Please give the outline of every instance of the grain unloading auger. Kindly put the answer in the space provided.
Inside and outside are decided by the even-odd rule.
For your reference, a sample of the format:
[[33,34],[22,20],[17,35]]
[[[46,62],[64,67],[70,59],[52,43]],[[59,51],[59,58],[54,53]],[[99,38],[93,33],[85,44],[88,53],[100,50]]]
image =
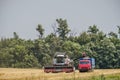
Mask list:
[[44,66],[44,72],[48,73],[51,72],[55,73],[58,72],[73,72],[74,70],[74,68],[73,61],[69,59],[68,55],[66,53],[60,52],[56,52],[53,59],[53,65],[51,66]]

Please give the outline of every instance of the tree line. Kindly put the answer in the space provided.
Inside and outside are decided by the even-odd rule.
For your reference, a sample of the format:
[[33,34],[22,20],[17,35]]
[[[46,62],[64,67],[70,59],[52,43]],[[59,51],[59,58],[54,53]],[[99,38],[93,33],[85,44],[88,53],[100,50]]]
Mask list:
[[0,43],[0,67],[4,67],[23,68],[41,68],[46,65],[52,64],[53,54],[54,56],[55,52],[66,52],[70,57],[70,58],[74,60],[75,67],[77,67],[79,58],[82,57],[82,53],[85,52],[90,57],[91,57],[95,58],[96,66],[96,68],[120,68],[120,26],[117,26],[118,31],[117,33],[113,32],[108,32],[110,33],[106,34],[98,29],[97,25],[95,25],[89,26],[88,30],[81,33],[77,36],[73,33],[71,31],[67,22],[68,21],[61,18],[60,19],[56,19],[56,23],[58,23],[52,27],[54,31],[45,37],[44,34],[45,31],[42,25],[40,24],[39,23],[36,29],[39,33],[39,35],[38,39],[32,40],[27,40],[20,38],[18,34],[15,31],[13,34],[13,38],[1,38]]

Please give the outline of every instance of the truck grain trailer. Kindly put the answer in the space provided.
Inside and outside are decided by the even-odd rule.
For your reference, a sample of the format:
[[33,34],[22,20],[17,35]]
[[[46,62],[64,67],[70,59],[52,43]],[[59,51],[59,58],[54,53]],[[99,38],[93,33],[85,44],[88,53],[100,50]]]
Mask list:
[[54,73],[61,72],[67,72],[65,73],[69,72],[73,72],[74,70],[74,68],[73,61],[69,59],[68,55],[64,52],[56,52],[54,56],[53,60],[52,64],[53,63],[50,67],[50,65],[46,66],[44,66],[44,72],[49,73],[50,72]]
[[80,58],[79,61],[79,65],[78,66],[79,72],[88,71],[92,71],[95,67],[95,59],[93,58]]

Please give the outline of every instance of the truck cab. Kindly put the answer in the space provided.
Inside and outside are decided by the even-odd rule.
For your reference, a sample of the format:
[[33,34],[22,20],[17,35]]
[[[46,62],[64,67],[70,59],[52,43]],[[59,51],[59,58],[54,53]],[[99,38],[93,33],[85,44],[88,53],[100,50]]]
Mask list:
[[91,64],[89,60],[80,60],[79,63],[79,68],[80,72],[83,71],[87,71],[91,69]]
[[95,61],[94,58],[90,58],[84,59],[86,58],[80,58],[78,66],[79,72],[88,71],[94,69],[95,65]]

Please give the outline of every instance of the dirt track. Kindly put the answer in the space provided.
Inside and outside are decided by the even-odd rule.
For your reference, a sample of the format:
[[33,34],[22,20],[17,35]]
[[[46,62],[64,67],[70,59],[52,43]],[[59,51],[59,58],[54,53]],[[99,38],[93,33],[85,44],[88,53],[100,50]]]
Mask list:
[[119,73],[120,75],[120,69],[97,69],[92,72],[79,73],[76,69],[75,74],[74,72],[70,73],[44,73],[44,71],[40,69],[21,69],[7,68],[0,68],[0,80],[62,80],[70,78],[85,78],[91,76],[98,76],[103,74],[106,75]]

